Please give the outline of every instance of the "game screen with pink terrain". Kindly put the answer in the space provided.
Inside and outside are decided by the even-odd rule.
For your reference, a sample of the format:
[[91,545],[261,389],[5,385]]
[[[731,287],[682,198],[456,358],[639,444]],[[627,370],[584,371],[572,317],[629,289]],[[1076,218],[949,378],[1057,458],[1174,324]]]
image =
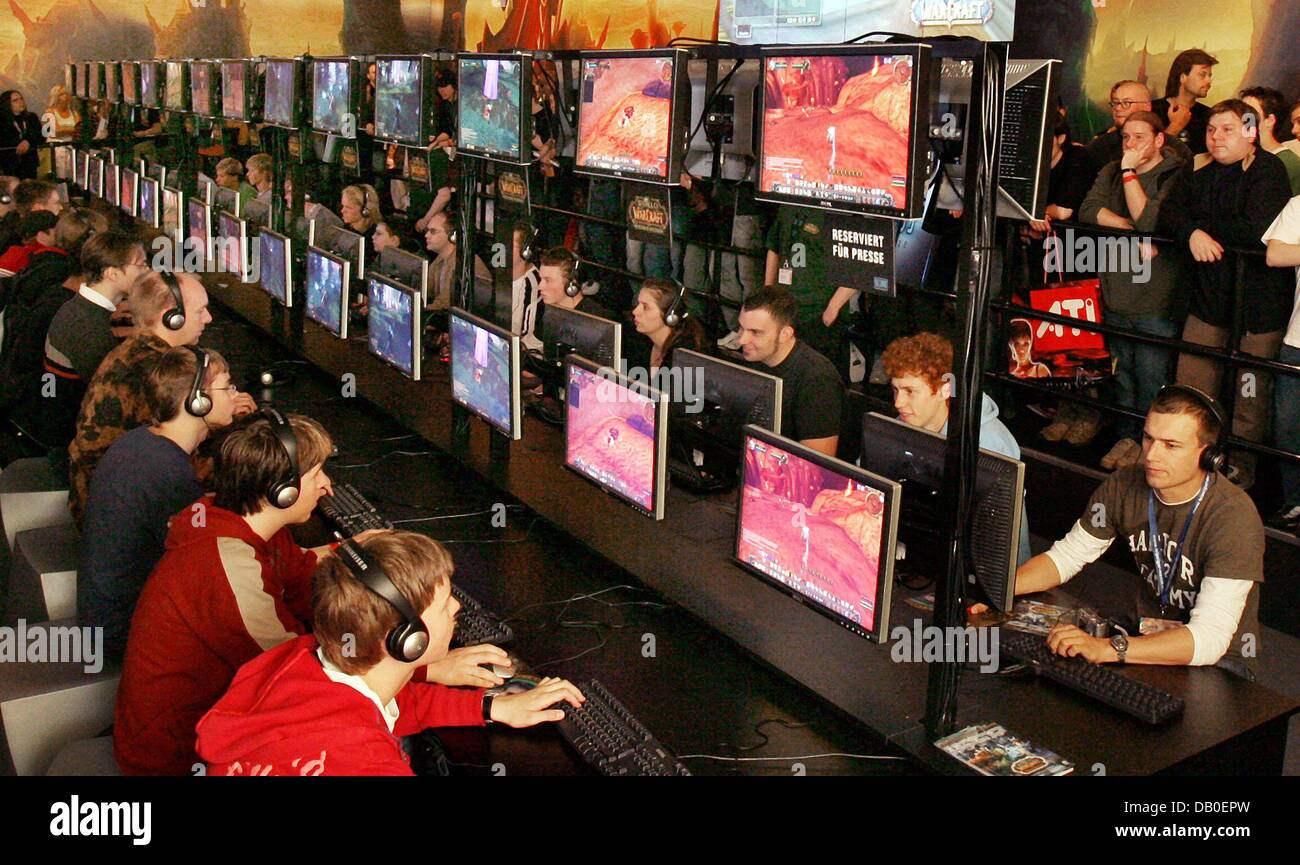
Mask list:
[[638,57],[583,58],[579,119],[577,165],[579,169],[600,170],[663,180],[668,179],[673,117],[674,65],[671,57]]
[[913,56],[906,54],[832,54],[821,56],[791,55],[765,56],[759,192],[858,209],[907,212],[913,196],[909,188],[909,168],[913,162],[914,87],[918,84]]
[[878,488],[853,475],[832,470],[796,453],[794,442],[788,449],[748,434],[744,443],[743,488],[739,510],[736,557],[743,564],[812,603],[814,607],[861,632],[876,634],[883,625],[881,609],[887,610],[889,582],[892,578],[893,544],[881,540],[892,540],[893,525],[890,489],[884,481]]
[[662,513],[663,454],[658,442],[661,424],[665,422],[666,405],[658,393],[650,389],[640,390],[570,362],[568,372],[566,427],[566,465],[658,519]]

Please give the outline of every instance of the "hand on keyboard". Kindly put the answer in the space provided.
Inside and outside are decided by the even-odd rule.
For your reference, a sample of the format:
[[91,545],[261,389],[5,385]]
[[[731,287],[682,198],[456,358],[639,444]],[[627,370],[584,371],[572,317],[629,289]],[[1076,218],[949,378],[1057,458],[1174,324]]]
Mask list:
[[586,699],[576,686],[564,679],[549,677],[541,680],[536,687],[523,693],[496,697],[492,704],[492,720],[518,728],[527,727],[548,721],[555,722],[562,721],[565,716],[562,704],[567,703],[575,708],[581,706]]
[[1056,654],[1065,657],[1080,657],[1092,663],[1109,663],[1117,660],[1108,639],[1091,636],[1076,626],[1065,624],[1056,624],[1046,637],[1048,647]]
[[504,650],[492,645],[475,645],[468,647],[450,650],[445,657],[427,666],[427,681],[450,686],[465,686],[487,688],[495,687],[504,683],[504,679],[494,674],[492,670],[480,665],[484,664],[509,665],[509,654]]

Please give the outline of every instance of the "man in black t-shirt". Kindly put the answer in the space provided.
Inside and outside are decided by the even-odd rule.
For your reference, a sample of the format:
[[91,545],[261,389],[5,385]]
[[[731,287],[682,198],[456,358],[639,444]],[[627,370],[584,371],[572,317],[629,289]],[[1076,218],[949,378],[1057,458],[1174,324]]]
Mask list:
[[745,301],[739,315],[740,334],[739,343],[745,360],[767,373],[782,378],[781,434],[828,455],[836,456],[842,410],[843,390],[840,377],[831,362],[796,337],[795,327],[798,305],[789,292],[782,288],[770,285],[750,295]]
[[1165,98],[1153,102],[1151,110],[1165,122],[1167,137],[1180,139],[1194,154],[1207,153],[1206,133],[1211,109],[1199,100],[1208,95],[1212,82],[1212,67],[1218,63],[1217,59],[1201,49],[1190,49],[1180,53],[1173,61],[1166,85]]

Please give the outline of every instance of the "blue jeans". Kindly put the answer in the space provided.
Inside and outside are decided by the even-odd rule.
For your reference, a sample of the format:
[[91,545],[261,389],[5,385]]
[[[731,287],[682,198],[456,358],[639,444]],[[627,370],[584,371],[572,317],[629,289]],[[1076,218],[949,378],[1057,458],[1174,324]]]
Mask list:
[[[1279,374],[1275,378],[1275,443],[1279,449],[1293,453],[1300,453],[1300,375]],[[1288,509],[1300,504],[1300,468],[1289,462],[1283,462],[1281,470],[1285,505]],[[1286,363],[1300,364],[1300,349],[1283,343],[1280,350],[1279,360]]]
[[[1115,362],[1114,389],[1116,405],[1144,412],[1155,398],[1161,387],[1173,380],[1170,365],[1174,353],[1163,348],[1117,337],[1109,337],[1107,345]],[[1106,310],[1104,318],[1106,324],[1154,336],[1173,337],[1178,334],[1178,324],[1160,316],[1130,316]],[[1141,443],[1142,424],[1125,416],[1117,425],[1118,433]]]

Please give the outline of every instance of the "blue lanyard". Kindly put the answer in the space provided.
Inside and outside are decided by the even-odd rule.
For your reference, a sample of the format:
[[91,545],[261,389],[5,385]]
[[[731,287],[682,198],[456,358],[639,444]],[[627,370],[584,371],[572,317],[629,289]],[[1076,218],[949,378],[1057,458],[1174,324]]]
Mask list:
[[1207,492],[1210,480],[1208,472],[1183,526],[1171,560],[1165,564],[1161,551],[1162,544],[1159,543],[1156,521],[1156,496],[1154,490],[1149,491],[1148,507],[1149,539],[1159,586],[1159,597],[1162,608],[1166,608],[1178,564],[1181,560],[1183,545],[1192,522]]

